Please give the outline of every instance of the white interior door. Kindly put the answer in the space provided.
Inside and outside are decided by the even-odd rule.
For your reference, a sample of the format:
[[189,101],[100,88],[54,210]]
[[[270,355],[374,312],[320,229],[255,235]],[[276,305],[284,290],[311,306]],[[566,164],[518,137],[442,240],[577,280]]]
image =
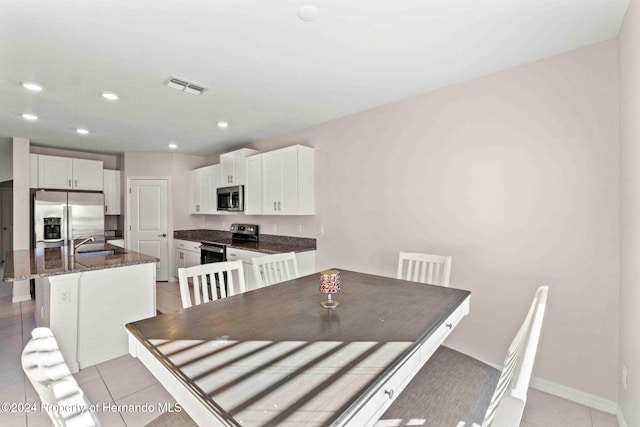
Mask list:
[[168,205],[167,180],[161,179],[132,179],[129,196],[130,216],[130,227],[128,247],[132,250],[161,259],[156,265],[156,281],[167,281],[169,268],[168,249],[168,238],[167,213]]

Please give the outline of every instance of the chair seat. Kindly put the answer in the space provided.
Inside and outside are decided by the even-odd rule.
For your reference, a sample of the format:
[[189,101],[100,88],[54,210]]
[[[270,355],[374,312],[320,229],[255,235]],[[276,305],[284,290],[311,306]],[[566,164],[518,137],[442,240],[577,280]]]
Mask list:
[[419,425],[427,427],[456,427],[460,421],[464,421],[468,427],[473,423],[482,424],[486,412],[500,376],[500,371],[469,356],[441,345],[434,354],[416,375],[376,424],[376,426],[390,426]]

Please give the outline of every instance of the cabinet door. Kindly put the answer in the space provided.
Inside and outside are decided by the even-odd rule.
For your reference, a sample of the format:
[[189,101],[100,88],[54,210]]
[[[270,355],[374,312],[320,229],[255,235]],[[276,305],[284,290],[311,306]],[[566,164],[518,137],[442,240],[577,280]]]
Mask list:
[[201,187],[200,174],[198,169],[190,171],[189,198],[189,214],[197,214],[201,213],[200,209],[201,201],[200,199],[201,195]]
[[259,215],[263,213],[262,190],[262,155],[256,155],[246,158],[246,172],[245,195],[245,215]]
[[218,214],[221,213],[217,211],[217,188],[226,186],[226,184],[222,184],[221,179],[222,178],[221,165],[217,164],[212,166],[211,165],[210,177],[210,181],[209,194],[208,194],[211,213],[214,214]]
[[282,150],[281,172],[282,176],[282,184],[280,200],[278,206],[278,214],[289,215],[293,215],[297,214],[298,188],[298,158],[297,160],[298,152],[297,147],[291,147]]
[[184,268],[186,267],[185,250],[181,249],[175,249],[175,277],[178,278],[178,269],[180,268]]
[[211,179],[211,167],[206,167],[198,170],[198,175],[200,183],[199,187],[200,193],[200,213],[204,213],[206,214],[211,213],[210,193]]
[[73,161],[71,158],[43,155],[38,155],[38,186],[41,188],[64,189],[72,189]]
[[262,154],[263,180],[263,214],[284,215],[295,215],[297,211],[297,147],[294,146]]
[[200,252],[186,251],[185,252],[185,256],[186,260],[185,265],[187,267],[195,266],[196,265],[200,265]]
[[281,202],[282,188],[282,154],[278,151],[269,152],[262,155],[262,167],[263,171],[262,180],[262,208],[263,214],[274,215],[278,213],[278,202]]
[[221,170],[221,179],[222,187],[229,186],[234,184],[233,180],[235,163],[234,161],[234,157],[230,156],[221,156],[220,160]]
[[82,159],[72,159],[73,169],[73,188],[80,190],[90,190],[99,191],[103,190],[103,162],[101,161]]
[[104,174],[103,189],[105,197],[105,215],[121,215],[121,204],[120,200],[121,196],[121,172],[118,170],[104,170]]

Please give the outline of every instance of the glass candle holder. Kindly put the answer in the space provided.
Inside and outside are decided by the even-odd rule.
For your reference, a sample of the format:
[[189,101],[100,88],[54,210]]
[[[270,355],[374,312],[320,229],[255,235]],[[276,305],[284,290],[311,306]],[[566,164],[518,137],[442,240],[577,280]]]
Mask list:
[[320,305],[326,308],[334,308],[338,306],[339,302],[332,299],[331,294],[336,293],[340,290],[340,272],[336,270],[327,270],[321,272],[320,281],[320,291],[327,294],[327,300],[323,300]]

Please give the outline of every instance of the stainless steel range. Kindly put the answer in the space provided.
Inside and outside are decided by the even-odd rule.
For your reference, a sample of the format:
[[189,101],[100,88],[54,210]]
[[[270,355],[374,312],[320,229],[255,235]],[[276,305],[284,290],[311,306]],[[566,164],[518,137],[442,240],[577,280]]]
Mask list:
[[232,244],[251,242],[259,242],[259,226],[254,224],[232,224],[230,230],[232,234],[230,239],[218,239],[214,241],[201,241],[201,264],[227,261],[226,251],[227,245]]

